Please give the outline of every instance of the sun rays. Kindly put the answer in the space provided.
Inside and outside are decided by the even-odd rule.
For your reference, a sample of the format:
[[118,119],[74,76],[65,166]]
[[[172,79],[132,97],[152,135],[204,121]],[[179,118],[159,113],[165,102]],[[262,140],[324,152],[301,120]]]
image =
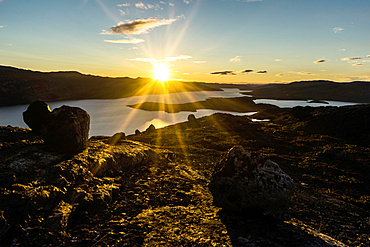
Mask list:
[[169,69],[166,64],[158,64],[152,63],[155,69],[154,75],[154,79],[159,81],[162,82],[168,81],[169,79],[170,74]]

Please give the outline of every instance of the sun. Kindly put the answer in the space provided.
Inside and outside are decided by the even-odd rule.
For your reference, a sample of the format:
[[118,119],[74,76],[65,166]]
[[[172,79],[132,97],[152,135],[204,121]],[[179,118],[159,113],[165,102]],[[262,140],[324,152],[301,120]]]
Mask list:
[[167,66],[163,64],[153,64],[153,65],[155,69],[154,79],[156,80],[163,81],[167,81],[169,78],[169,70]]

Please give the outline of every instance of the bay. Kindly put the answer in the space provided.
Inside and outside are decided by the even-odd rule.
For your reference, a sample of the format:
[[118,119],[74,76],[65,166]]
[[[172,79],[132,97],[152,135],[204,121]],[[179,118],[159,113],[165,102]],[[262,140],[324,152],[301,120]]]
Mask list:
[[[240,92],[247,92],[236,89],[222,89],[225,91],[205,91],[187,92],[158,95],[148,95],[117,99],[97,100],[76,100],[70,101],[48,102],[51,110],[59,107],[63,105],[78,107],[82,108],[90,114],[90,136],[100,136],[98,135],[110,136],[118,132],[123,132],[127,135],[134,133],[136,129],[143,131],[152,124],[157,128],[159,128],[173,124],[186,121],[189,114],[194,114],[197,118],[210,115],[217,112],[224,113],[232,113],[228,112],[215,110],[199,110],[196,112],[186,112],[172,113],[148,111],[137,109],[133,109],[126,106],[144,102],[183,103],[201,101],[211,97],[221,97],[226,98],[239,97],[243,96]],[[28,127],[23,120],[22,113],[27,110],[28,105],[17,105],[19,106],[0,107],[0,126],[6,126],[8,125],[22,127]],[[254,113],[233,113],[235,115],[250,115]]]
[[[181,122],[187,121],[188,115],[193,114],[198,118],[216,113],[230,113],[234,115],[252,115],[256,112],[242,113],[203,109],[192,112],[166,113],[167,112],[146,111],[138,109],[133,109],[126,106],[146,102],[160,102],[172,104],[186,103],[200,101],[213,97],[232,98],[246,96],[241,94],[249,91],[243,91],[233,88],[224,88],[223,91],[205,91],[187,92],[156,95],[148,95],[117,99],[95,100],[79,100],[52,102],[47,102],[51,110],[64,105],[79,107],[83,109],[89,113],[91,118],[90,129],[90,136],[110,136],[118,132],[123,132],[127,135],[135,133],[135,130],[145,131],[151,124],[158,128]],[[18,106],[0,107],[0,126],[9,126],[28,127],[23,120],[22,113],[27,109],[28,105],[16,105]],[[254,103],[264,103],[276,105],[280,107],[309,106],[336,106],[353,105],[358,103],[341,102],[335,101],[326,101],[330,104],[307,103],[309,101],[299,100],[286,100],[258,99]]]

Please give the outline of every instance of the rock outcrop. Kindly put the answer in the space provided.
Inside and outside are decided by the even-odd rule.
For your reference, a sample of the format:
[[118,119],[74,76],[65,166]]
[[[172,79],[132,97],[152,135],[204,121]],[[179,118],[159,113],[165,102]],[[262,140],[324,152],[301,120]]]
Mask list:
[[370,105],[354,105],[356,106],[334,107],[320,107],[312,109],[311,116],[305,119],[305,130],[311,133],[326,134],[358,143],[368,145],[370,141]]
[[77,107],[64,106],[54,109],[51,113],[49,107],[45,102],[37,101],[29,105],[27,110],[23,114],[23,118],[26,124],[37,134],[41,134],[46,144],[60,152],[74,154],[83,151],[87,146],[90,124],[90,117],[88,113],[82,109]]
[[234,146],[228,153],[226,157],[220,162],[221,169],[214,175],[212,180],[209,185],[210,190],[214,198],[214,204],[221,207],[225,210],[229,210],[242,213],[254,212],[259,212],[273,217],[277,219],[284,219],[285,215],[294,192],[294,182],[288,175],[284,173],[276,163],[260,155],[252,154],[251,152],[244,150],[242,146]]
[[[98,140],[89,141],[86,150],[72,157],[46,149],[42,143],[37,141],[25,143],[24,138],[29,139],[29,130],[20,128],[18,132],[8,133],[21,139],[18,146],[14,141],[10,149],[0,145],[0,178],[9,177],[8,181],[0,181],[0,246],[10,246],[12,242],[24,246],[41,246],[48,243],[70,245],[64,239],[70,238],[67,228],[70,223],[80,219],[84,214],[94,215],[107,209],[113,201],[119,190],[118,178],[128,171],[140,169],[153,163],[158,159],[158,155],[152,149],[134,142],[126,141],[114,146],[108,145]],[[6,132],[14,128],[1,129]]]

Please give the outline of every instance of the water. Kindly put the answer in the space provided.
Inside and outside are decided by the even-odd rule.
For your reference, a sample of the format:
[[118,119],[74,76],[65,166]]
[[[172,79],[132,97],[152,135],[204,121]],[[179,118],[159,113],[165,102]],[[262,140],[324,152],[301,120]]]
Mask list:
[[281,108],[291,108],[297,106],[310,106],[314,107],[327,106],[337,106],[356,105],[360,103],[357,103],[350,102],[330,101],[324,101],[328,103],[329,104],[319,103],[307,103],[310,101],[302,100],[283,100],[265,99],[255,99],[257,100],[252,100],[257,104],[263,103],[268,104],[275,105]]
[[[90,136],[94,136],[101,135],[110,136],[118,132],[123,132],[127,135],[134,133],[136,129],[143,131],[151,124],[158,128],[177,123],[187,121],[188,115],[193,114],[198,118],[203,116],[207,116],[217,112],[226,113],[230,113],[225,111],[211,110],[206,109],[195,112],[165,113],[165,112],[146,111],[138,109],[133,109],[126,106],[143,102],[187,103],[204,100],[210,97],[221,97],[226,98],[239,97],[243,96],[238,89],[224,89],[224,91],[205,91],[197,92],[175,93],[163,95],[154,95],[136,96],[127,98],[107,100],[80,100],[53,102],[48,103],[51,110],[59,107],[63,105],[74,106],[79,107],[87,111],[90,115]],[[23,127],[28,127],[23,120],[22,113],[27,109],[28,105],[18,105],[20,106],[0,107],[0,126],[5,126],[9,125]],[[254,113],[231,113],[237,115],[250,115]]]
[[[251,115],[256,112],[244,113],[239,113],[205,109],[194,112],[169,113],[152,111],[146,111],[138,109],[133,109],[126,106],[143,102],[185,103],[199,101],[212,97],[219,97],[228,98],[245,96],[240,93],[249,91],[241,91],[238,89],[232,89],[228,88],[223,91],[209,91],[193,92],[175,93],[163,95],[153,95],[137,96],[120,99],[98,100],[81,100],[52,102],[48,103],[51,110],[64,105],[80,107],[88,112],[91,118],[90,129],[90,136],[94,136],[101,135],[110,136],[118,132],[123,132],[127,135],[134,133],[136,129],[143,131],[151,124],[158,128],[177,123],[187,121],[188,114],[194,114],[197,118],[210,115],[214,113],[231,113],[234,115]],[[0,107],[0,126],[10,126],[28,127],[23,121],[22,113],[27,109],[28,105],[18,105],[20,106]],[[311,104],[306,101],[258,99],[254,103],[265,103],[277,105],[280,107],[293,107],[298,105],[323,106],[334,105],[332,106],[352,105],[357,103],[328,101],[329,104]]]

